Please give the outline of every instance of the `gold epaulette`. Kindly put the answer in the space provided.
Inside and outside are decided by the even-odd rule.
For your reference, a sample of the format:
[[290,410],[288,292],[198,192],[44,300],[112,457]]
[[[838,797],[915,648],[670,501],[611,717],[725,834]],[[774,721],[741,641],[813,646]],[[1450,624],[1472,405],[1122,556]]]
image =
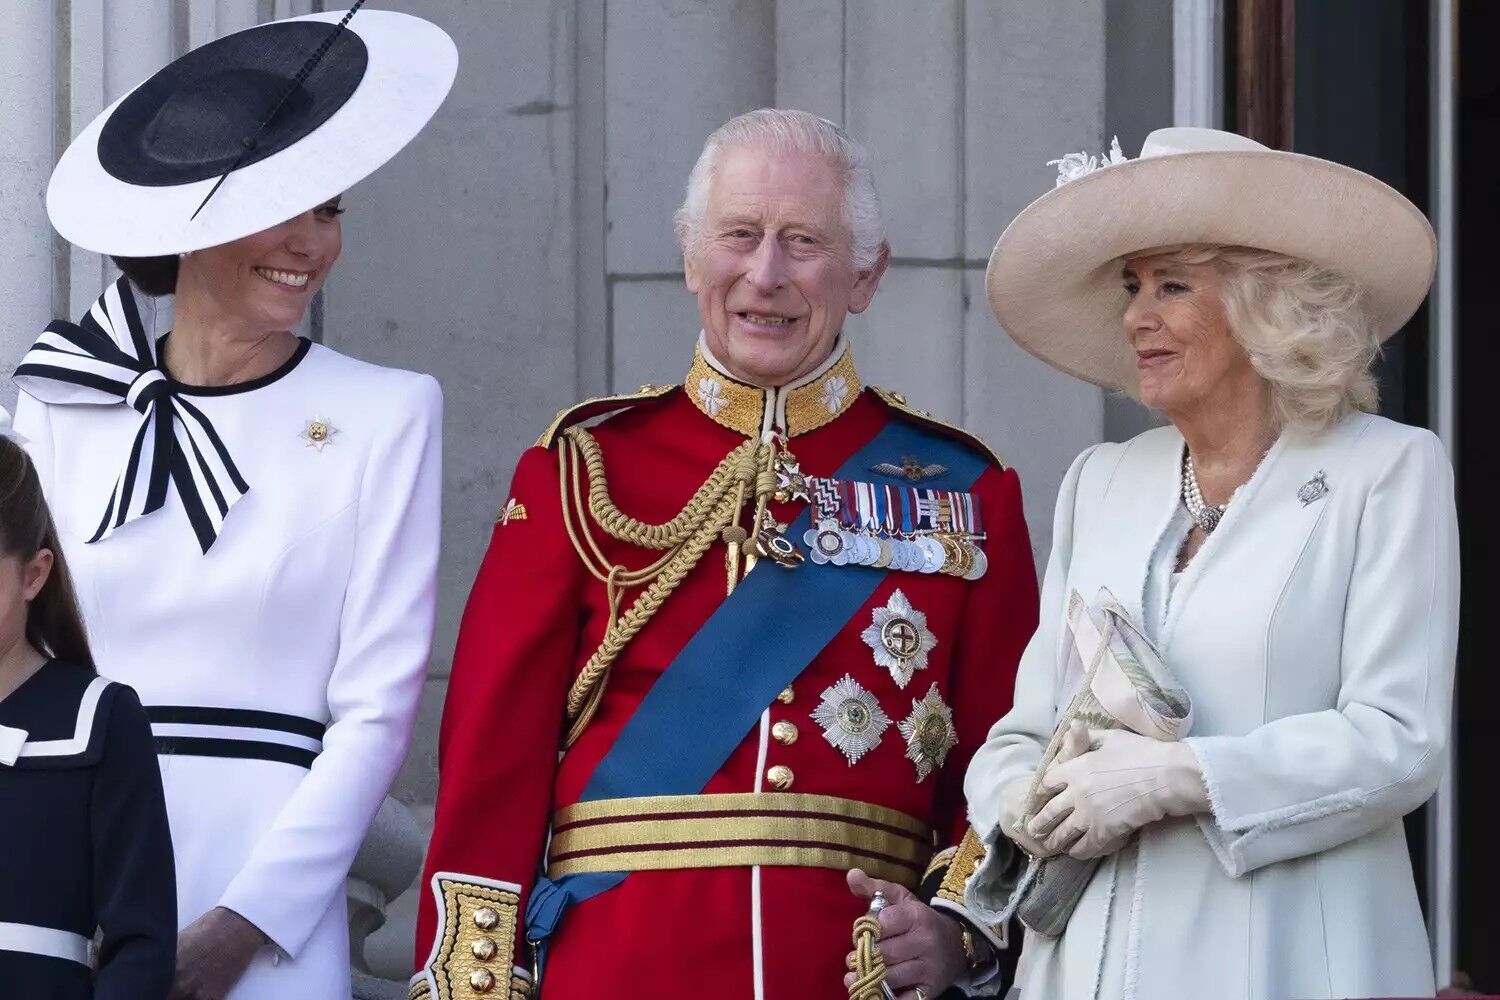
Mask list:
[[564,429],[589,419],[617,411],[644,402],[653,401],[664,397],[681,387],[677,385],[647,385],[641,386],[638,392],[599,397],[593,397],[559,411],[556,417],[536,441],[536,447],[553,448]]
[[959,426],[942,421],[929,413],[911,406],[903,394],[875,386],[868,386],[874,395],[889,407],[909,420],[967,444],[989,459],[1002,471],[1006,468],[1005,462],[981,438]]

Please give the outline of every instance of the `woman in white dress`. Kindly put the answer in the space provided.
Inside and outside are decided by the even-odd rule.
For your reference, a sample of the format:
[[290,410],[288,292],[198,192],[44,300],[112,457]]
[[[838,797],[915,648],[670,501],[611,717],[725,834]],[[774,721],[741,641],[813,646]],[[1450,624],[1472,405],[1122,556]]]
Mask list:
[[[1171,421],[1124,443],[1093,446],[1074,462],[1059,492],[1039,630],[1021,660],[1013,709],[995,725],[966,776],[972,820],[992,850],[968,888],[970,910],[1006,918],[1032,888],[1006,864],[1018,856],[1104,858],[1057,937],[1026,933],[1022,998],[1256,998],[1433,995],[1433,972],[1401,820],[1434,792],[1449,731],[1458,606],[1457,532],[1450,463],[1434,435],[1374,415],[1373,358],[1422,302],[1433,274],[1435,245],[1429,224],[1407,200],[1372,177],[1327,161],[1271,150],[1232,134],[1191,128],[1153,132],[1139,159],[1066,157],[1059,185],[1020,215],[999,241],[987,273],[990,300],[1003,328],[1024,347],[1064,372],[1136,395]],[[1069,594],[1091,598],[1106,587],[1144,630],[1193,701],[1192,733],[1175,743],[1116,729],[1070,740],[1030,787],[1066,706],[1060,645]]]
[[[221,39],[172,63],[104,113],[64,154],[48,191],[49,212],[60,233],[78,246],[113,255],[127,276],[108,289],[80,324],[53,323],[20,364],[18,430],[26,437],[55,513],[101,673],[135,687],[153,724],[177,862],[180,933],[174,997],[249,1000],[350,996],[344,881],[353,857],[405,754],[430,645],[439,536],[441,394],[431,377],[365,364],[291,333],[340,255],[340,194],[399,150],[437,110],[454,77],[457,56],[447,35],[421,19],[386,11],[278,21]],[[171,333],[154,338],[154,306],[135,293],[174,294]]]

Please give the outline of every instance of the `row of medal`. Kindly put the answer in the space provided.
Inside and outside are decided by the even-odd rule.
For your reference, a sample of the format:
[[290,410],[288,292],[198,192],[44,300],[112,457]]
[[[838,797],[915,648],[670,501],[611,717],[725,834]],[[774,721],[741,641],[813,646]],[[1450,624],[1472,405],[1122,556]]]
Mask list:
[[972,494],[815,477],[805,480],[818,517],[803,537],[814,563],[863,566],[929,574],[942,573],[971,581],[981,578],[987,570],[987,558],[980,544],[984,539],[978,506]]

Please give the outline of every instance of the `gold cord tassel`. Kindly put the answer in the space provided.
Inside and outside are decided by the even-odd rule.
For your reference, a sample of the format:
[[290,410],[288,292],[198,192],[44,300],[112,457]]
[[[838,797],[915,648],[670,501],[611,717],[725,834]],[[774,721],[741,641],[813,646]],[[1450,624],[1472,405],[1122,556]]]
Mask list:
[[850,1000],[881,1000],[885,995],[886,965],[878,946],[881,929],[877,914],[885,907],[886,902],[882,893],[877,892],[872,900],[869,911],[856,920],[853,927],[854,967],[855,979],[848,989]]

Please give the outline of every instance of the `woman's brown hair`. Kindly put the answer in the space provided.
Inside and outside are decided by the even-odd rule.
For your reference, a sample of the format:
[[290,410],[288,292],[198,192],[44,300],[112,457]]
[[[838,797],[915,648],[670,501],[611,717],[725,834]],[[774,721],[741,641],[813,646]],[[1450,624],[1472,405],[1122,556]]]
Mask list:
[[94,664],[72,583],[49,509],[36,471],[25,451],[13,440],[0,437],[0,553],[28,562],[44,549],[52,551],[54,562],[46,582],[29,604],[25,632],[26,640],[40,652],[55,659],[93,669]]
[[152,257],[124,257],[116,256],[111,258],[124,275],[142,292],[149,296],[158,297],[175,294],[179,272],[179,258],[174,255]]

